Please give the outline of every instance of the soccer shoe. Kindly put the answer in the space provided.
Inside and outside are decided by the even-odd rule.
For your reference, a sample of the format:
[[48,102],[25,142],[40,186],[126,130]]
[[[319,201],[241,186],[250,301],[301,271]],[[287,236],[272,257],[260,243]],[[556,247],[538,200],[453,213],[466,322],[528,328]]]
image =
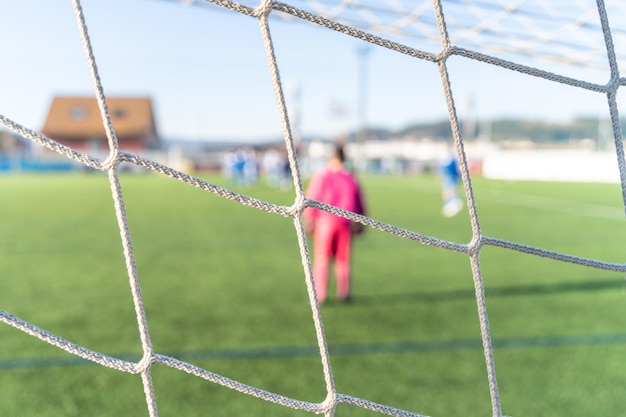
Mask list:
[[445,204],[442,210],[442,214],[446,217],[452,217],[459,213],[462,209],[463,208],[463,204],[461,200],[457,198],[450,201]]

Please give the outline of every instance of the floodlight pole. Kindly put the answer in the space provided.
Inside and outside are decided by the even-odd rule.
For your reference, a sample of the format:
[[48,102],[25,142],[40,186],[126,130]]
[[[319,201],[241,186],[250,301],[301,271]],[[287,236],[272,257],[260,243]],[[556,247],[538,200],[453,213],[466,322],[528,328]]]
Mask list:
[[369,80],[369,57],[372,50],[369,44],[360,45],[357,49],[359,59],[358,76],[358,122],[356,137],[356,147],[358,150],[358,157],[355,158],[358,166],[362,163],[361,159],[363,147],[368,135],[368,120],[367,120]]
[[299,147],[301,140],[301,89],[300,84],[296,79],[292,86],[293,107],[292,108],[293,113],[292,124],[292,132],[294,144]]

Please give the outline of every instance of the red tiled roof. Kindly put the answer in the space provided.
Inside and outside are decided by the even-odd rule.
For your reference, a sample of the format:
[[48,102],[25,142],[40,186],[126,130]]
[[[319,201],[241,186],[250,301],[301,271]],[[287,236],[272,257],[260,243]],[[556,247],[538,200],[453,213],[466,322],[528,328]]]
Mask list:
[[[53,100],[42,131],[42,135],[55,139],[75,140],[100,139],[104,140],[106,138],[104,126],[99,108],[95,97],[81,97],[57,96]],[[156,134],[151,99],[143,97],[108,97],[107,103],[116,136],[120,142],[124,140],[141,140]]]

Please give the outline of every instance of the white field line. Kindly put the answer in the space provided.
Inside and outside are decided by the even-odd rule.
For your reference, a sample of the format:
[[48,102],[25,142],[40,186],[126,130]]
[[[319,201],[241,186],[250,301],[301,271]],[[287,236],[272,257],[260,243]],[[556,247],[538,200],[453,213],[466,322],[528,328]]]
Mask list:
[[570,200],[515,193],[499,190],[478,189],[474,191],[478,207],[480,210],[480,201],[483,200],[494,202],[499,204],[503,204],[527,207],[535,209],[552,211],[607,220],[620,221],[625,221],[624,208],[620,206],[610,206],[597,204],[585,203],[578,200]]
[[[473,187],[474,197],[476,199],[480,215],[480,205],[481,201],[488,201],[500,204],[526,207],[536,209],[577,215],[587,217],[616,221],[622,221],[626,220],[624,209],[621,205],[611,206],[598,204],[586,203],[579,200],[570,200],[539,196],[529,194],[517,193],[501,190],[495,190],[477,187]],[[421,183],[417,182],[413,186],[421,192],[428,192],[440,195],[441,191],[439,188],[433,187],[431,183]],[[620,204],[621,200],[616,199]]]

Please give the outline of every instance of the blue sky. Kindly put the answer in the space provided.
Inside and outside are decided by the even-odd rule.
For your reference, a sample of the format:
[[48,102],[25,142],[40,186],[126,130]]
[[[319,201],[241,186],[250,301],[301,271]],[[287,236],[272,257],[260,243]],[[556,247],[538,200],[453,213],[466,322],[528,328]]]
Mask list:
[[[169,139],[258,140],[281,137],[282,131],[258,22],[253,18],[217,8],[189,6],[163,0],[84,0],[83,7],[106,95],[137,95],[153,97],[159,133]],[[446,118],[447,112],[437,65],[373,46],[364,61],[359,52],[365,43],[354,38],[303,22],[273,19],[270,26],[287,101],[300,134],[333,136],[355,128],[359,123],[359,109],[365,108],[368,126],[398,129],[413,123]],[[93,89],[70,1],[33,0],[27,2],[0,0],[3,18],[0,27],[4,56],[0,71],[0,114],[35,130],[43,127],[48,107],[54,95],[93,95]],[[461,117],[518,117],[565,121],[578,116],[608,115],[606,98],[601,94],[562,85],[458,57],[452,57],[448,62],[457,109]],[[521,56],[520,62],[529,65],[546,65],[546,69],[604,84],[608,81],[608,72],[561,65]],[[407,45],[435,52],[437,45],[420,38],[418,34],[406,39]],[[367,69],[367,100],[363,102],[359,83],[364,62]],[[459,15],[450,17],[451,24],[459,20]]]

